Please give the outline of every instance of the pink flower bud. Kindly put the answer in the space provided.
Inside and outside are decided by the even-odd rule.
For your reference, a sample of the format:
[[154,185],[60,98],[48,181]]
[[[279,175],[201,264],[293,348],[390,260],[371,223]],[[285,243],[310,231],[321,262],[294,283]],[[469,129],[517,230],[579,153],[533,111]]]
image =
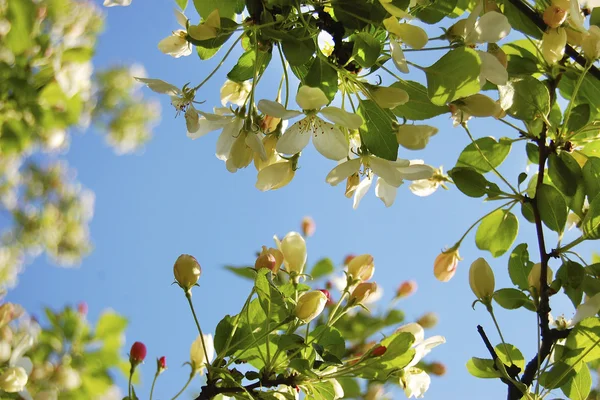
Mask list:
[[356,255],[350,254],[348,255],[344,258],[344,265],[348,265],[350,262],[355,256]]
[[146,357],[147,351],[146,346],[141,342],[135,342],[132,346],[130,352],[129,359],[131,364],[135,366],[136,365],[144,361],[145,357]]
[[446,374],[446,369],[445,365],[439,362],[434,362],[429,365],[430,370],[430,373],[437,376],[442,376]]
[[316,225],[314,221],[311,217],[308,216],[303,218],[302,223],[302,230],[304,237],[310,237],[314,235],[316,229]]
[[419,325],[425,329],[430,329],[436,326],[438,322],[438,315],[432,312],[428,312],[422,316],[416,321]]
[[412,280],[408,280],[410,281],[404,281],[399,287],[396,293],[396,298],[402,298],[407,297],[415,293],[417,289],[417,285],[416,281]]
[[80,302],[77,306],[78,313],[82,315],[83,316],[87,315],[88,311],[88,306],[86,302]]
[[163,371],[167,369],[166,361],[166,357],[164,356],[163,356],[157,359],[157,373],[159,374],[163,372]]
[[437,279],[443,282],[447,282],[454,276],[459,260],[461,259],[457,248],[455,249],[451,249],[443,252],[437,256],[434,262],[434,274]]
[[567,17],[567,10],[561,8],[555,5],[551,5],[547,7],[543,14],[543,19],[546,24],[551,28],[557,28],[564,23]]
[[319,291],[323,293],[327,298],[327,304],[329,304],[333,303],[331,296],[329,291],[325,289],[319,289]]

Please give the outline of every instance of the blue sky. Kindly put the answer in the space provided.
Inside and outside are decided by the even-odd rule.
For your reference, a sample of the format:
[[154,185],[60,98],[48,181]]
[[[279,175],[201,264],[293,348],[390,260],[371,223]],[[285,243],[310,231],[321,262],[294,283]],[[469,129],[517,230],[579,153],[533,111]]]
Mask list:
[[[57,269],[41,256],[21,274],[19,286],[9,294],[9,301],[21,303],[34,314],[41,315],[42,308],[87,301],[92,321],[106,308],[112,308],[130,318],[124,353],[134,341],[143,341],[148,347],[148,361],[143,367],[143,387],[138,391],[141,398],[147,398],[155,366],[153,359],[166,354],[169,368],[158,381],[155,399],[166,399],[175,394],[187,379],[189,346],[196,337],[194,323],[181,290],[171,284],[173,263],[180,253],[194,254],[204,268],[201,281],[193,296],[204,330],[210,333],[223,315],[236,313],[250,291],[250,283],[223,270],[223,264],[248,264],[261,245],[272,245],[272,235],[300,229],[300,221],[305,214],[313,217],[317,225],[316,235],[308,240],[309,265],[326,255],[340,264],[346,254],[372,253],[376,264],[375,280],[384,288],[388,300],[402,281],[415,278],[420,286],[417,294],[400,303],[410,321],[431,310],[439,313],[440,325],[427,333],[444,335],[448,343],[435,349],[429,357],[445,363],[449,372],[442,378],[433,378],[427,399],[505,399],[505,386],[498,381],[484,381],[470,376],[464,367],[470,356],[488,357],[475,326],[482,323],[495,345],[499,340],[483,307],[470,308],[474,297],[468,286],[469,263],[484,255],[496,273],[497,287],[512,287],[507,274],[507,255],[495,260],[475,248],[472,235],[464,241],[458,272],[449,283],[441,283],[432,276],[433,261],[442,248],[453,244],[473,221],[494,207],[464,196],[457,189],[440,190],[429,198],[415,197],[406,186],[400,188],[395,204],[389,210],[371,191],[355,211],[340,187],[333,188],[325,183],[325,176],[336,164],[323,158],[311,147],[303,154],[293,183],[278,191],[262,193],[254,188],[256,176],[253,166],[231,175],[214,155],[217,133],[192,141],[187,138],[183,117],[177,119],[167,97],[161,97],[162,119],[151,142],[137,155],[115,156],[98,133],[74,134],[67,160],[77,171],[77,179],[96,193],[96,207],[91,229],[95,250],[77,269]],[[157,42],[178,27],[172,12],[175,3],[166,0],[134,0],[132,6],[108,8],[105,33],[101,37],[94,63],[99,67],[122,63],[142,63],[150,76],[181,86],[187,82],[198,83],[210,72],[220,58],[201,63],[195,54],[176,60],[157,51]],[[451,168],[469,139],[461,128],[453,128],[447,114],[433,121],[440,130],[425,151],[416,152],[400,149],[400,158],[423,158],[430,165]],[[536,352],[536,321],[534,314],[527,311],[508,312],[496,307],[506,340],[522,349],[527,360]],[[199,92],[199,98],[208,100],[202,108],[206,112],[219,103],[219,91],[230,63]],[[476,137],[514,135],[492,119],[469,122],[472,131]],[[526,166],[524,153],[517,144],[502,169],[513,183]],[[532,257],[536,253],[533,226],[522,220],[518,241],[530,243]],[[559,296],[551,300],[556,315],[574,312],[567,299]],[[273,98],[279,78],[263,82],[262,94]],[[433,53],[425,56],[410,54],[409,59],[423,65],[431,64]],[[193,398],[202,381],[196,380],[185,398]],[[410,79],[423,81],[424,75],[416,72]],[[548,247],[556,237],[549,234]]]

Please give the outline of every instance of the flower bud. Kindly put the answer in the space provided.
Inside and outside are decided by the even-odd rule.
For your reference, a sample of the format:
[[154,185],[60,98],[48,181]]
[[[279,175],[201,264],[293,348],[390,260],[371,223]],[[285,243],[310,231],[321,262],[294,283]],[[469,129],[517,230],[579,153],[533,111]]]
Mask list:
[[460,19],[448,29],[445,34],[445,37],[451,42],[458,40],[458,39],[466,37],[466,33],[467,19]]
[[317,290],[315,291],[305,292],[298,300],[295,310],[295,316],[304,322],[307,323],[311,321],[322,313],[327,303],[327,296],[321,291]]
[[[196,375],[196,373],[203,374],[204,372],[205,364],[210,363],[214,356],[214,343],[212,335],[206,334],[202,336],[199,335],[192,344],[190,348],[190,362],[192,366],[192,369]],[[204,349],[204,345],[206,345],[206,354]]]
[[438,376],[442,376],[446,374],[446,369],[445,365],[439,362],[432,362],[429,367],[430,371],[429,372],[434,375]]
[[388,109],[395,108],[395,107],[406,103],[409,99],[408,93],[404,90],[396,87],[391,86],[389,87],[375,87],[370,91],[371,95],[374,100],[381,108]]
[[[281,120],[281,118],[277,118],[269,115],[264,115],[260,126],[263,133],[267,134],[273,132],[277,127],[277,126]],[[267,135],[266,138],[269,137],[274,136],[276,140],[277,139],[276,135]]]
[[369,385],[366,393],[364,396],[364,400],[377,400],[381,399],[384,395],[384,386],[378,383],[374,383]]
[[499,104],[488,96],[479,93],[460,99],[455,102],[458,108],[472,116],[477,117],[497,117],[503,112]]
[[[530,291],[535,295],[539,297],[540,291],[541,269],[541,263],[536,263],[532,268],[528,276],[528,283]],[[547,270],[547,282],[549,286],[552,282],[553,274],[552,270],[548,265]]]
[[416,321],[419,325],[425,329],[430,329],[436,326],[438,322],[438,315],[433,312],[428,312],[422,316]]
[[161,374],[165,370],[167,369],[166,361],[166,357],[164,356],[163,356],[157,359],[157,374]]
[[8,361],[10,359],[12,351],[11,344],[8,342],[3,340],[1,341],[0,342],[0,363],[4,363]]
[[565,47],[567,40],[566,30],[563,28],[559,28],[555,29],[550,29],[543,33],[541,45],[542,54],[545,60],[551,65],[552,65],[559,61],[564,55]]
[[329,290],[325,289],[319,289],[327,298],[327,304],[329,304],[333,303]]
[[262,139],[263,146],[265,150],[266,158],[267,159],[263,160],[259,152],[254,152],[253,159],[255,167],[259,172],[266,167],[282,160],[275,148],[277,144],[278,140],[277,135],[273,134],[269,134]]
[[8,367],[0,376],[0,389],[8,393],[15,393],[20,392],[24,389],[26,384],[28,380],[28,376],[26,370],[22,367]]
[[371,295],[373,295],[377,290],[377,284],[374,282],[363,282],[358,284],[350,296],[349,301],[351,305],[355,305],[365,303]]
[[576,31],[578,30],[572,29],[567,27],[565,30],[566,30],[567,38],[567,42],[573,46],[581,46],[583,42],[583,40],[587,34],[587,33]]
[[313,236],[316,229],[316,225],[314,221],[311,217],[307,216],[303,218],[301,226],[304,237],[309,237]]
[[396,130],[396,134],[397,142],[404,147],[411,150],[417,150],[424,149],[428,143],[431,136],[434,136],[438,131],[438,129],[434,127],[426,125],[408,125],[400,125]]
[[262,246],[262,250],[255,262],[255,268],[256,270],[265,268],[271,270],[275,274],[277,273],[281,262],[278,262],[274,254],[270,253],[266,246]]
[[585,35],[582,41],[582,49],[584,54],[587,59],[593,62],[600,57],[600,28],[595,25],[591,25],[587,35]]
[[459,255],[458,248],[454,248],[443,252],[437,256],[434,262],[434,274],[437,279],[443,282],[447,282],[454,276],[459,260],[461,259]]
[[143,362],[146,356],[147,352],[146,346],[142,343],[140,342],[136,342],[132,345],[129,356],[130,363],[131,363],[133,367]]
[[249,134],[246,130],[242,130],[232,144],[229,156],[227,160],[228,170],[236,171],[238,169],[242,169],[248,166],[253,159],[254,152],[253,152],[252,148],[248,146],[248,141],[246,140]]
[[379,357],[385,354],[387,350],[387,347],[380,345],[378,345],[372,350],[371,355],[374,357]]
[[301,274],[303,271],[307,256],[306,245],[304,238],[298,232],[289,232],[278,245],[283,255],[285,268],[291,274]]
[[561,8],[555,5],[551,5],[547,7],[543,14],[543,19],[546,24],[551,28],[557,28],[564,23],[567,17],[567,10]]
[[257,177],[257,181],[255,185],[256,188],[262,191],[275,190],[283,187],[290,183],[295,175],[295,162],[291,160],[282,160],[266,166],[260,170]]
[[88,306],[86,302],[80,302],[77,306],[78,313],[83,316],[86,316],[88,312]]
[[179,285],[186,293],[190,291],[193,286],[196,285],[201,274],[201,267],[197,261],[192,255],[183,254],[179,256],[174,265],[174,273],[175,279]]
[[368,254],[364,254],[355,257],[350,260],[348,264],[348,273],[353,279],[357,279],[363,281],[368,281],[373,276],[374,272],[374,266],[373,257]]
[[413,280],[408,280],[410,281],[405,281],[401,283],[401,284],[397,290],[396,294],[396,298],[402,298],[407,297],[411,295],[416,292],[417,288],[417,283]]
[[344,257],[343,265],[349,265],[349,263],[356,257],[354,254],[350,254]]
[[471,265],[469,273],[469,280],[470,286],[475,296],[485,304],[489,304],[495,289],[495,280],[493,272],[486,260],[482,258],[477,258]]

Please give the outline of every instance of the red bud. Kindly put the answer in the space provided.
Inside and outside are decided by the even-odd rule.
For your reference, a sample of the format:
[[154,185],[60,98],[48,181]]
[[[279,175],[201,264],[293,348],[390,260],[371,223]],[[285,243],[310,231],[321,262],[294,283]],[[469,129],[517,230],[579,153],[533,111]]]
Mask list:
[[146,347],[143,343],[139,342],[135,342],[132,346],[130,352],[130,360],[131,364],[136,365],[144,361],[145,357],[146,357],[147,351]]
[[88,306],[86,302],[80,302],[77,306],[78,313],[84,316],[87,315],[88,311]]
[[387,351],[387,347],[379,345],[372,350],[372,354],[374,357],[378,357],[383,355]]

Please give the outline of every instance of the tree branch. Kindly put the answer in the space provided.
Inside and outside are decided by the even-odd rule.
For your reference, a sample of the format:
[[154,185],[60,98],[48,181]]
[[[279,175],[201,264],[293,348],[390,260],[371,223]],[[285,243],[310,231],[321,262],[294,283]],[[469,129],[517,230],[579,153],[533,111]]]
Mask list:
[[[477,329],[484,343],[494,362],[499,358],[495,350],[487,336],[482,326],[478,324]],[[520,371],[520,368],[514,365],[508,366],[504,364],[505,369],[510,377],[515,380],[518,380],[518,375]],[[520,391],[514,385],[511,381],[503,377],[499,379],[504,383],[507,384],[509,388],[509,393],[511,390],[515,390],[520,393]],[[494,365],[494,369],[498,369],[496,365]]]
[[[521,0],[508,0],[514,6],[538,27],[542,32],[546,31],[548,27],[543,20],[539,13]],[[565,53],[578,64],[583,68],[585,68],[587,64],[587,59],[571,46],[568,43],[565,47]],[[600,80],[600,70],[593,65],[589,70],[592,76]]]

